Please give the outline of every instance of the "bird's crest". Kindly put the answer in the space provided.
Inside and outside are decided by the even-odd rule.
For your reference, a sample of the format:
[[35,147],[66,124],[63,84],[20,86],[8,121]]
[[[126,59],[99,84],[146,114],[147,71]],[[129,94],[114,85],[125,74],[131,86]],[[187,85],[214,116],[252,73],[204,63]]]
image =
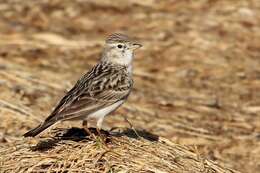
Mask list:
[[106,43],[123,42],[121,43],[126,42],[130,42],[131,40],[127,35],[119,33],[115,33],[110,35],[109,35],[106,40]]

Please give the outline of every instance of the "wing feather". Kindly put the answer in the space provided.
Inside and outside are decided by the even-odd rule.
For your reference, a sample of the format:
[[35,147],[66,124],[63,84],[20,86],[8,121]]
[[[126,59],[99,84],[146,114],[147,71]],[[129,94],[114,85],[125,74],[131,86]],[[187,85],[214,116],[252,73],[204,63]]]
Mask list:
[[101,64],[103,63],[97,65],[88,73],[83,76],[76,84],[62,99],[51,114],[45,121],[56,121],[61,120],[72,119],[86,115],[90,114],[98,110],[111,105],[119,101],[127,98],[131,91],[132,86],[133,82],[130,75],[127,72],[126,67],[120,66],[116,66],[109,64]]

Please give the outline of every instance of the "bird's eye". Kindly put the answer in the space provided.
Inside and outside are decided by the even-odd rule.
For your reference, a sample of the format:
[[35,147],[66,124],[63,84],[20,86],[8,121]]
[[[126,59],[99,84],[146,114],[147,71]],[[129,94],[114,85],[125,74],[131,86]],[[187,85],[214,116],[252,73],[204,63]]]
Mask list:
[[116,46],[121,49],[123,47],[120,43],[119,45]]

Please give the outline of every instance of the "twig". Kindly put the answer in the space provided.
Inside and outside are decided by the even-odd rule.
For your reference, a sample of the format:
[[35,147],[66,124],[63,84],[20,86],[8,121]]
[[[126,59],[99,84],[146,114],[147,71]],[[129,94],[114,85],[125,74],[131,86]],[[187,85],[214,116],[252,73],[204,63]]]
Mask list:
[[124,119],[129,125],[130,127],[134,132],[138,138],[142,138],[141,137],[136,130],[132,124],[127,118],[126,115],[123,115]]

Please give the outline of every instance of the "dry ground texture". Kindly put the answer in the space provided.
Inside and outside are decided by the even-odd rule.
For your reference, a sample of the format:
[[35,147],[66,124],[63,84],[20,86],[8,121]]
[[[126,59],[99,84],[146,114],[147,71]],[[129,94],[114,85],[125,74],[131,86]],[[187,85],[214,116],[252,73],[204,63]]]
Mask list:
[[[0,0],[0,172],[147,172],[234,172],[238,171],[250,173],[260,172],[260,4],[260,0],[141,0],[122,1],[118,0],[40,0]],[[109,136],[108,143],[109,149],[105,148],[99,140],[75,139],[70,136],[79,136],[80,129],[73,132],[73,127],[81,127],[80,123],[63,123],[51,128],[39,137],[23,139],[22,134],[42,121],[49,113],[61,96],[73,85],[76,80],[98,60],[104,39],[107,35],[116,31],[121,31],[133,36],[142,42],[144,46],[137,54],[134,64],[134,89],[127,103],[115,113],[106,119],[104,129],[116,128],[113,134]],[[135,138],[133,132],[125,130],[129,127],[122,115],[126,115],[143,138]],[[53,137],[59,133],[66,133],[61,137]],[[72,130],[73,135],[68,135],[66,129]]]

